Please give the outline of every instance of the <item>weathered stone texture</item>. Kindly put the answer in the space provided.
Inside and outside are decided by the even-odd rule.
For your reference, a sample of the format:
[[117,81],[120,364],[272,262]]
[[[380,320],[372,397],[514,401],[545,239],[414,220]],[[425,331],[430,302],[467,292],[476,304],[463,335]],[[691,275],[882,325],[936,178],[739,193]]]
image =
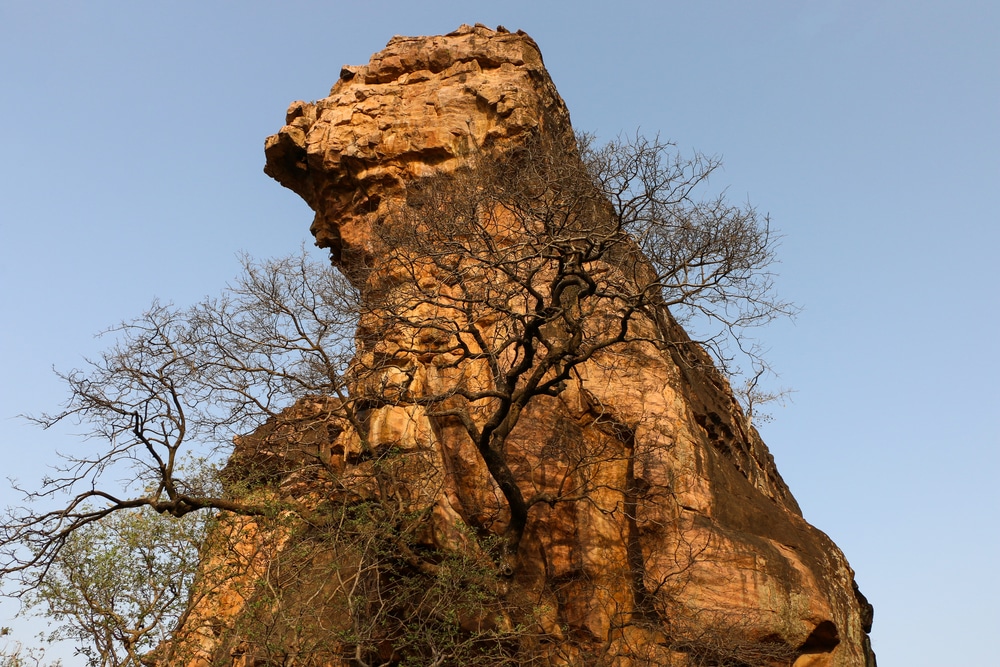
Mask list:
[[[533,507],[514,588],[548,610],[540,622],[556,641],[568,634],[627,656],[646,651],[653,664],[683,664],[684,655],[655,648],[663,636],[647,628],[615,626],[635,605],[636,575],[649,594],[672,600],[675,627],[741,626],[731,630],[756,641],[780,641],[798,650],[797,667],[862,667],[873,664],[866,633],[870,628],[870,608],[855,587],[852,569],[830,538],[806,522],[760,437],[739,408],[728,385],[699,349],[687,349],[698,359],[683,359],[679,350],[638,341],[608,351],[584,364],[559,396],[539,399],[522,419],[508,444],[513,467],[527,494],[556,489],[574,473],[556,451],[611,452],[588,472],[593,492],[587,500]],[[498,155],[540,133],[571,143],[569,114],[546,71],[536,44],[526,35],[476,26],[438,37],[395,38],[365,66],[345,67],[327,99],[292,103],[285,127],[266,141],[267,173],[304,198],[316,213],[311,232],[349,277],[379,260],[370,227],[401,201],[408,181],[462,167],[472,150]],[[419,406],[383,406],[371,414],[369,438],[427,453],[435,479],[414,481],[437,493],[433,525],[443,546],[455,538],[449,526],[498,510],[498,495],[477,452],[457,430],[433,426]],[[412,354],[410,389],[430,394],[455,381],[457,371]],[[350,428],[336,428],[324,446],[350,470]],[[677,342],[687,335],[663,312],[659,321],[638,323]],[[261,440],[247,439],[238,456],[254,456],[247,448]],[[623,656],[616,664],[638,664]],[[239,616],[237,603],[227,613]]]
[[366,227],[393,197],[400,195],[406,181],[463,165],[473,148],[501,151],[537,132],[572,134],[568,111],[545,70],[536,44],[526,35],[464,27],[449,35],[437,37],[396,37],[365,66],[344,67],[328,98],[313,103],[295,102],[288,109],[285,128],[266,141],[267,173],[302,197],[317,213],[311,229],[321,247],[330,247],[336,259],[349,268],[351,253],[365,253],[372,236]]

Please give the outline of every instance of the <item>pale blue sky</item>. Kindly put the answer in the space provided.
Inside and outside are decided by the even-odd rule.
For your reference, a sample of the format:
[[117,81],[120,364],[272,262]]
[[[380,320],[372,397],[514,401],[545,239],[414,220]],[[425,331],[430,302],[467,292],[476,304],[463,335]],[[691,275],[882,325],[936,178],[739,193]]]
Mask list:
[[[0,0],[0,117],[5,137],[0,165],[0,346],[4,378],[0,391],[0,472],[36,479],[56,448],[75,444],[67,433],[39,433],[11,416],[55,407],[64,395],[49,367],[70,368],[102,346],[91,334],[141,311],[154,296],[184,305],[217,290],[237,272],[236,251],[265,256],[291,252],[308,239],[308,207],[262,174],[264,137],[280,128],[289,102],[324,97],[345,63],[362,64],[394,34],[436,34],[473,21],[525,30],[535,38],[578,127],[608,137],[639,128],[725,159],[726,169],[713,183],[769,212],[783,234],[780,291],[805,308],[797,321],[762,332],[782,382],[796,390],[793,401],[761,430],[808,520],[842,546],[876,611],[873,641],[881,667],[992,664],[998,624],[1000,516],[996,478],[1000,469],[997,261],[1000,163],[1000,3],[992,1],[819,1],[556,2],[64,2]],[[0,489],[0,506],[17,500]]]

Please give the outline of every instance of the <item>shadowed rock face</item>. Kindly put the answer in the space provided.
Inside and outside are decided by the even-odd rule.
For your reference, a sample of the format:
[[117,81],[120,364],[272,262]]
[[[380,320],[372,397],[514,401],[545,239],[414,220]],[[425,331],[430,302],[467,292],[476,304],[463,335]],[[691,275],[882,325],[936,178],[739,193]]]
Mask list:
[[[603,654],[610,665],[695,664],[690,654],[664,638],[680,635],[788,646],[796,666],[862,667],[875,664],[867,640],[872,611],[854,583],[852,570],[836,544],[805,521],[766,447],[735,401],[728,384],[697,346],[663,347],[639,340],[616,347],[583,364],[559,395],[535,400],[517,426],[508,447],[513,469],[526,495],[553,490],[583,472],[572,467],[582,452],[595,454],[588,470],[588,499],[533,506],[509,592],[533,601],[552,646],[571,642],[582,649],[550,664],[597,664],[579,656]],[[365,66],[344,67],[328,98],[313,103],[293,102],[285,126],[266,141],[267,173],[302,197],[316,213],[311,229],[319,246],[330,248],[334,263],[358,283],[378,278],[379,248],[371,229],[395,207],[404,206],[407,183],[463,167],[473,151],[499,156],[537,136],[574,147],[568,112],[545,69],[538,48],[528,35],[476,25],[439,37],[395,38]],[[425,455],[431,472],[414,482],[434,508],[432,542],[447,547],[456,523],[476,523],[482,513],[504,513],[496,488],[475,448],[459,430],[438,425],[416,405],[375,408],[369,419],[369,439]],[[392,349],[387,339],[381,352],[407,355],[411,390],[433,394],[460,380],[434,356]],[[339,423],[336,428],[310,430],[311,445],[332,453],[343,471],[353,467],[351,427]],[[687,341],[684,332],[665,311],[655,319],[636,323],[670,341]],[[235,627],[243,602],[234,599],[194,613],[217,616],[216,627]],[[234,461],[253,459],[274,438],[267,432],[239,441]],[[222,647],[234,645],[223,631],[202,640],[203,650],[220,660]],[[652,622],[643,612],[654,597],[670,622]]]

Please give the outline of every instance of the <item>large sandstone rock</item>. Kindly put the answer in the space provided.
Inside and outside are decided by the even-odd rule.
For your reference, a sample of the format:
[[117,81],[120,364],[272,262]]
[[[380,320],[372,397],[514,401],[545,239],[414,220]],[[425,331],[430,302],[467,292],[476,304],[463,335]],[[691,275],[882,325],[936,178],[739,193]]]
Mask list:
[[[587,498],[534,505],[506,595],[531,600],[553,664],[724,664],[689,648],[695,644],[739,644],[746,665],[753,646],[786,648],[791,656],[783,663],[761,651],[757,664],[836,667],[875,665],[867,639],[872,611],[857,589],[850,566],[832,540],[806,522],[763,442],[738,406],[728,384],[697,347],[654,345],[657,336],[683,344],[687,336],[666,312],[636,324],[650,335],[606,351],[583,364],[558,395],[534,400],[511,435],[507,449],[513,471],[526,495],[553,493],[586,475]],[[334,262],[361,287],[379,279],[380,245],[374,227],[405,203],[407,184],[464,167],[474,151],[499,156],[539,135],[572,149],[573,135],[568,113],[530,36],[476,25],[440,37],[394,38],[364,66],[343,68],[329,96],[314,103],[293,102],[284,127],[266,141],[267,173],[303,197],[316,213],[311,229],[319,245],[330,249]],[[460,429],[436,423],[417,401],[376,406],[367,417],[367,440],[418,453],[429,464],[411,474],[412,496],[433,510],[427,541],[445,549],[461,540],[458,524],[487,525],[486,514],[504,523],[503,501],[479,454]],[[443,355],[398,346],[389,335],[358,352],[394,356],[381,386],[396,386],[390,372],[404,373],[409,392],[434,396],[476,374],[476,361],[457,368]],[[311,427],[295,430],[298,445],[313,447],[340,475],[356,474],[366,466],[350,424],[319,419],[324,410],[305,405],[295,408]],[[212,631],[196,635],[204,660],[239,660],[239,622],[251,598],[230,591],[201,604],[192,617],[213,617]],[[233,465],[237,471],[247,461],[284,459],[271,473],[320,498],[335,487],[295,476],[296,456],[276,428],[239,441]],[[272,536],[269,558],[279,559],[285,542]],[[263,544],[246,521],[246,543]],[[651,618],[644,605],[655,598],[660,616]],[[242,575],[249,587],[260,568]]]

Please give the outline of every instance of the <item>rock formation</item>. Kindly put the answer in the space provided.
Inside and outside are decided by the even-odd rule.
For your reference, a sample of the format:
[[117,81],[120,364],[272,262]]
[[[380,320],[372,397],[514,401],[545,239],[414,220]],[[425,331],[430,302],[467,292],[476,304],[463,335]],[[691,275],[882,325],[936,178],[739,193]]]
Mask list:
[[[842,553],[827,536],[806,522],[763,442],[739,407],[726,381],[665,311],[635,319],[640,336],[594,355],[574,368],[567,381],[529,403],[504,444],[509,470],[523,496],[533,498],[514,559],[484,558],[500,574],[486,587],[511,605],[484,622],[508,629],[527,623],[530,649],[506,647],[513,664],[614,665],[774,665],[860,667],[875,665],[868,641],[872,614]],[[279,133],[267,139],[265,172],[304,198],[315,212],[311,232],[366,298],[406,281],[389,269],[400,249],[388,246],[380,226],[412,204],[413,184],[466,169],[477,154],[498,161],[540,138],[573,154],[574,139],[568,113],[530,36],[476,25],[440,37],[394,38],[364,66],[344,67],[328,98],[312,103],[294,102]],[[496,477],[452,412],[420,397],[444,396],[487,372],[481,360],[453,351],[418,327],[378,328],[379,308],[370,300],[363,310],[357,364],[379,370],[357,380],[355,390],[384,397],[344,417],[337,399],[317,397],[291,408],[287,420],[238,441],[229,474],[244,478],[265,459],[281,493],[313,498],[316,506],[350,486],[359,503],[387,492],[374,488],[379,457],[371,454],[391,447],[397,459],[411,461],[395,470],[393,484],[406,490],[403,512],[423,513],[421,534],[399,548],[429,554],[457,549],[475,534],[506,534],[513,516]],[[235,519],[218,530],[237,537],[238,548],[207,550],[205,570],[218,571],[241,559],[243,589],[232,583],[198,603],[176,641],[200,651],[195,664],[267,664],[248,647],[248,619],[270,562],[300,574],[280,581],[286,595],[267,608],[272,620],[282,605],[323,607],[313,599],[350,601],[342,587],[360,568],[349,549],[295,559],[294,528],[264,530],[256,520]],[[326,664],[397,664],[399,647],[386,635],[375,658],[347,650]],[[332,604],[310,632],[345,638],[350,620]],[[400,558],[439,577],[445,558],[403,552]],[[438,271],[430,269],[409,276],[425,290],[453,290]],[[310,662],[308,641],[283,648],[296,665]],[[303,474],[303,462],[321,458],[324,472]],[[408,320],[439,317],[423,306],[413,308]],[[271,623],[274,638],[289,637],[288,630]],[[503,323],[487,322],[481,329],[495,332]],[[460,615],[455,622],[467,630],[471,622]],[[480,664],[471,659],[433,664]]]

